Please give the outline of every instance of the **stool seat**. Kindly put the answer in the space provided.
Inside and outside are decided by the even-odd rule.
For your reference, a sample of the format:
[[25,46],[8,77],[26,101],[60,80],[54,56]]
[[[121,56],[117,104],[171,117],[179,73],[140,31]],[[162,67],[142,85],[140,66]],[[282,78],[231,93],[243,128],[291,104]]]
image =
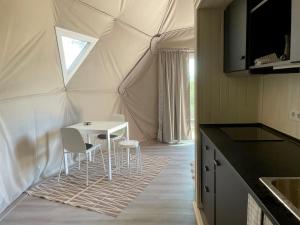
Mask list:
[[137,148],[139,146],[139,142],[135,140],[127,140],[119,142],[119,146],[121,147],[128,148]]

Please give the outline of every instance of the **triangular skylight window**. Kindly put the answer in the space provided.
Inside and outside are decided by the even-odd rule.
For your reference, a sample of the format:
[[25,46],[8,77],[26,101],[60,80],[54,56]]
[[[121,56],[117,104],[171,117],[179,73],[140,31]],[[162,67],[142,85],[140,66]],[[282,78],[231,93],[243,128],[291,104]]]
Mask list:
[[85,35],[79,33],[56,27],[56,32],[58,45],[60,56],[61,64],[64,80],[66,86],[79,67],[85,59],[89,53],[95,45],[98,39]]

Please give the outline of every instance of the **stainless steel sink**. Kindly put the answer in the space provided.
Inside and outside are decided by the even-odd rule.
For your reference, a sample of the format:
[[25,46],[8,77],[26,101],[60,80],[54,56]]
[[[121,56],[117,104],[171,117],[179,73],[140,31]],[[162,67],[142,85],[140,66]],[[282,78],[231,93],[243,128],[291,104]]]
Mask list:
[[259,179],[278,199],[281,202],[300,220],[300,177],[263,177]]

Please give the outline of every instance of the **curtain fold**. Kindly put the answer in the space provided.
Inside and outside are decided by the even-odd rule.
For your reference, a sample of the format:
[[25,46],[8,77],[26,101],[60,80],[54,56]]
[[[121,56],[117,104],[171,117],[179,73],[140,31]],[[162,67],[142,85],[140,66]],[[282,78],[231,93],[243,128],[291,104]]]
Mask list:
[[159,66],[158,77],[159,75],[159,118],[158,141],[169,143],[179,142],[183,140],[191,139],[190,114],[190,108],[189,95],[190,91],[189,82],[189,56],[190,52],[189,50],[175,49],[161,49],[159,52],[158,62]]

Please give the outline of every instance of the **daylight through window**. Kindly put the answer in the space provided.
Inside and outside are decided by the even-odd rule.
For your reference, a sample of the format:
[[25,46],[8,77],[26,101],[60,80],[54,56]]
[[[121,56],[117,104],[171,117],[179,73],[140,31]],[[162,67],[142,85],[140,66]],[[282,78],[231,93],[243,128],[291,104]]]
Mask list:
[[61,63],[65,86],[69,82],[79,67],[83,62],[98,40],[98,39],[85,35],[75,32],[57,27],[56,28],[56,32]]

